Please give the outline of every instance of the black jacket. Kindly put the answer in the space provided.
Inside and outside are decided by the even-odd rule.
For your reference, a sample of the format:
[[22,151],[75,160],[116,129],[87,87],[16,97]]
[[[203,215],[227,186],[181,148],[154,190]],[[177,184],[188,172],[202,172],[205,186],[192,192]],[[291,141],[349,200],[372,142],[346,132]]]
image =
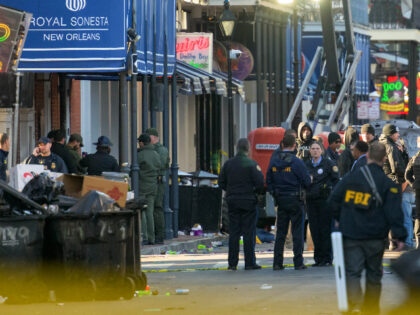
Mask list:
[[28,160],[26,164],[33,164],[44,165],[45,169],[47,169],[53,172],[64,173],[68,173],[68,171],[67,167],[65,163],[61,157],[51,152],[52,153],[48,156],[43,156],[39,155],[37,156],[31,155]]
[[57,142],[53,142],[51,147],[51,151],[62,158],[66,165],[68,170],[68,173],[77,173],[77,166],[76,162],[66,146],[66,145]]
[[371,188],[365,178],[360,169],[350,173],[339,182],[328,199],[328,206],[332,208],[334,218],[339,221],[339,228],[345,238],[361,240],[370,239],[386,239],[391,228],[393,237],[403,241],[407,234],[403,224],[403,214],[401,206],[401,195],[400,188],[387,177],[379,165],[372,163],[367,166],[371,172],[378,191],[383,201],[382,205],[377,205]]
[[[309,151],[311,144],[315,141],[311,138],[313,137],[313,133],[312,129],[308,123],[302,122],[301,122],[298,127],[297,136],[296,143],[297,141],[297,152],[296,156],[300,159],[305,161],[310,159],[310,153]],[[308,139],[304,139],[302,135],[302,130],[304,127],[308,127],[311,131],[311,137]]]
[[226,191],[226,201],[241,200],[248,200],[256,203],[256,194],[264,192],[264,177],[258,164],[253,160],[249,158],[243,153],[238,153],[236,156],[228,160],[223,166],[219,178],[219,186]]
[[7,172],[8,164],[8,156],[9,152],[4,150],[0,149],[0,179],[4,181],[8,180],[7,179],[6,170]]
[[[405,178],[412,188],[418,190],[420,189],[420,151],[414,156],[413,156],[409,162],[405,172]],[[420,212],[420,209],[417,210]]]
[[104,172],[119,172],[120,170],[119,166],[115,158],[108,153],[102,151],[98,151],[94,154],[89,154],[80,161],[79,163],[81,167],[87,167],[87,171],[88,175],[92,175],[99,176]]
[[339,158],[339,154],[338,153],[333,151],[329,146],[326,151],[325,156],[329,159],[335,163],[333,164],[337,164]]
[[398,149],[397,145],[393,141],[393,140],[383,135],[380,138],[380,142],[384,144],[386,148],[386,159],[383,166],[383,169],[385,173],[391,180],[397,184],[402,184],[405,180],[404,175],[405,177],[405,171],[407,165],[402,152]]
[[308,200],[321,199],[327,199],[332,189],[337,183],[339,180],[338,168],[330,159],[326,158],[322,158],[321,162],[316,166],[313,165],[312,160],[305,161],[305,164],[307,168],[310,175],[312,175],[312,182],[310,186],[307,190],[307,194],[306,195]]
[[339,169],[339,173],[341,177],[343,177],[349,172],[350,172],[354,162],[354,159],[351,153],[350,146],[351,143],[359,139],[359,135],[356,129],[353,128],[349,126],[345,132],[344,139],[344,144],[346,148],[341,154],[338,161],[337,165]]

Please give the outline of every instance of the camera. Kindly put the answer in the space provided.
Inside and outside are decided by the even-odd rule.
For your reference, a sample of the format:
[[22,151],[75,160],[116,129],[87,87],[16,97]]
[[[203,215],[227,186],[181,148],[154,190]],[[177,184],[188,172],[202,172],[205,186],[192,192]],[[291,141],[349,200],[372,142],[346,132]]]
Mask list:
[[233,49],[231,50],[230,51],[230,58],[233,59],[237,59],[241,56],[242,52],[243,51]]

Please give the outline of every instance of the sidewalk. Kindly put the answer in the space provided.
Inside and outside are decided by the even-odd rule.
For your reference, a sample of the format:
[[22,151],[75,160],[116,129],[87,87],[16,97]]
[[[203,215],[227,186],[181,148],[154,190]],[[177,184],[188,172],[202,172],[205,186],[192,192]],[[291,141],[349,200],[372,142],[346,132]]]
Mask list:
[[206,237],[207,236],[200,236],[180,235],[176,238],[169,240],[165,240],[164,244],[156,245],[146,245],[141,247],[141,255],[158,255],[163,254],[169,251],[173,251],[178,252],[196,250],[199,245],[204,245],[208,247],[212,246],[212,242],[227,242],[228,238],[228,235],[224,235],[217,233],[212,233]]

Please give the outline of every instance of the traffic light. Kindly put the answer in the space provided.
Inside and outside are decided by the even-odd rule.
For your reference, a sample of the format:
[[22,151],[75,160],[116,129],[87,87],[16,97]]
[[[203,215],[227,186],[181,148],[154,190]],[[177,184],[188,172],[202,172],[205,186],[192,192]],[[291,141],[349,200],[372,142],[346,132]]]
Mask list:
[[30,21],[32,14],[2,6],[0,6],[0,72],[5,72],[16,71],[29,26]]

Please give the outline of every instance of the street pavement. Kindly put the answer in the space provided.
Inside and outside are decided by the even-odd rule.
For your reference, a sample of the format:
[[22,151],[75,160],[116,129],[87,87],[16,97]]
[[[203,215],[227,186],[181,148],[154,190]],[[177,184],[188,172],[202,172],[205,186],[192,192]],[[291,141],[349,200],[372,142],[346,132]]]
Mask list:
[[[157,295],[139,295],[130,300],[63,303],[56,302],[27,305],[0,305],[0,314],[143,314],[154,313],[179,314],[338,314],[336,297],[334,271],[332,267],[313,268],[309,266],[307,270],[295,271],[291,266],[282,271],[272,271],[273,244],[257,245],[257,262],[265,268],[249,272],[243,269],[243,256],[238,271],[227,271],[227,246],[209,249],[200,248],[189,253],[176,253],[161,255],[142,255],[142,269],[147,273],[149,289]],[[389,265],[390,259],[398,257],[399,253],[387,252],[384,262],[383,290],[381,304],[384,311],[393,308],[404,299],[405,289],[394,274],[390,273]],[[289,249],[285,254],[285,264],[292,266],[292,253]],[[313,263],[311,250],[305,253],[305,264]],[[179,295],[175,294],[178,289],[188,290],[187,294]]]

